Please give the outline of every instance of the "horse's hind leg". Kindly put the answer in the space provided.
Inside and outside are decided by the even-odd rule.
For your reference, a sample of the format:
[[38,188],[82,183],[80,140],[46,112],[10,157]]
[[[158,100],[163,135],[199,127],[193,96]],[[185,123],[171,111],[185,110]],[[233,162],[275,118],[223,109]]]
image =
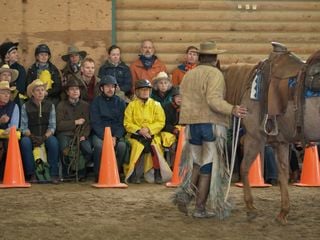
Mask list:
[[277,161],[278,173],[278,179],[280,187],[281,195],[281,210],[276,219],[278,221],[282,224],[286,224],[287,222],[287,214],[288,216],[290,206],[289,205],[288,183],[289,173],[289,144],[287,143],[278,143],[277,146],[274,146]]
[[253,198],[250,187],[248,176],[250,167],[253,162],[254,161],[264,145],[264,141],[259,141],[249,136],[251,135],[247,135],[246,137],[245,135],[244,152],[244,157],[241,166],[241,175],[243,186],[244,196],[244,200],[246,205],[247,211],[247,216],[249,220],[253,219],[256,217],[257,213],[256,214],[256,209],[253,204]]

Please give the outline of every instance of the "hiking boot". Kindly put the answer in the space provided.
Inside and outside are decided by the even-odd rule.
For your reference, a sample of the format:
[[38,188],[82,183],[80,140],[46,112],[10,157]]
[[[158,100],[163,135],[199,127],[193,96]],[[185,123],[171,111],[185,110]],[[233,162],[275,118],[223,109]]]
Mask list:
[[129,182],[136,184],[140,184],[141,182],[141,177],[139,176],[137,176],[135,169],[134,171],[130,177],[129,180],[130,178]]
[[162,179],[160,169],[155,169],[154,172],[154,180],[156,184],[162,184]]
[[60,180],[58,176],[52,176],[51,179],[51,183],[54,184],[59,184],[60,182]]
[[27,178],[29,183],[37,183],[38,182],[35,174],[32,174],[27,177],[29,178]]

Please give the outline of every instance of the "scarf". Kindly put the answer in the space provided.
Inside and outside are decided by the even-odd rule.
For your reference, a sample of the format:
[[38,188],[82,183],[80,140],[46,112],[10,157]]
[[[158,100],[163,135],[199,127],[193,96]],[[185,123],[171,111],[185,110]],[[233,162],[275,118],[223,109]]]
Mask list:
[[186,63],[185,66],[185,70],[186,72],[196,67],[197,66],[194,62],[193,64],[191,63]]
[[151,67],[152,69],[152,66],[157,58],[155,55],[153,55],[150,57],[145,57],[144,55],[140,55],[139,58],[143,65],[146,70],[150,69]]

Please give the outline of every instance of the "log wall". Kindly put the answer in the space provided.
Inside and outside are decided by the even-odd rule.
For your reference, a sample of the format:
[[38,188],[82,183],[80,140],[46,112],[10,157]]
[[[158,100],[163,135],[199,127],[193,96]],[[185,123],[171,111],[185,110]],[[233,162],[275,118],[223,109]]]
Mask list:
[[305,59],[313,52],[320,49],[320,1],[310,1],[282,0],[274,1],[258,0],[254,1],[228,0],[161,0],[157,1],[143,0],[118,0],[116,7],[117,44],[122,47],[124,60],[129,63],[136,59],[139,52],[140,42],[144,39],[152,39],[155,43],[158,57],[167,64],[169,71],[173,70],[183,59],[185,48],[190,45],[199,45],[200,41],[215,40],[220,47],[229,51],[220,57],[223,64],[235,62],[245,62],[254,63],[267,57],[272,48],[270,42],[275,41],[281,42],[298,55]]

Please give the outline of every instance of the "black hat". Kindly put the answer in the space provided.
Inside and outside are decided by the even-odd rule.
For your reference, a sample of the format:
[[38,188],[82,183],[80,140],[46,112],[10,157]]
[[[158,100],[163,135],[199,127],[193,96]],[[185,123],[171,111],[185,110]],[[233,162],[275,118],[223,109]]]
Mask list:
[[118,84],[116,78],[114,76],[108,75],[106,75],[102,77],[100,82],[99,85],[102,86],[108,84],[112,84],[116,85]]
[[36,56],[40,53],[48,53],[49,56],[51,56],[51,52],[48,46],[49,45],[43,44],[41,44],[37,46],[35,50],[35,56]]
[[152,88],[152,86],[149,80],[143,79],[139,80],[135,83],[135,89],[144,88]]
[[19,44],[18,42],[12,43],[14,42],[5,42],[0,45],[0,56],[3,62],[5,59],[6,54],[12,51],[13,50],[17,49]]
[[67,91],[69,87],[79,87],[79,88],[81,87],[79,81],[74,78],[70,78],[67,82],[65,86],[65,90]]

